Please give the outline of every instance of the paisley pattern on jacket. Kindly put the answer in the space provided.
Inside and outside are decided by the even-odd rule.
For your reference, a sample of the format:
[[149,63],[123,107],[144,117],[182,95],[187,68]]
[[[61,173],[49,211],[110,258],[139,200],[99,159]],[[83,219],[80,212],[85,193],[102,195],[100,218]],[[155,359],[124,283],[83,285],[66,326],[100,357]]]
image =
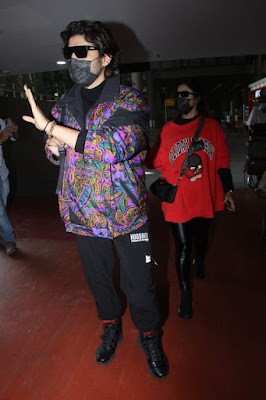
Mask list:
[[[59,210],[67,231],[80,235],[95,236],[111,239],[123,234],[136,230],[147,222],[147,194],[145,186],[145,176],[143,164],[148,145],[147,129],[141,122],[147,116],[148,108],[142,97],[136,90],[120,85],[120,89],[112,101],[100,101],[88,114],[85,121],[86,139],[83,154],[77,152],[71,148],[67,146],[64,168],[64,173],[62,191],[59,197]],[[72,112],[74,100],[66,95],[52,110],[53,117],[64,125],[79,130],[83,129]],[[47,151],[47,158],[54,163],[51,152]]]

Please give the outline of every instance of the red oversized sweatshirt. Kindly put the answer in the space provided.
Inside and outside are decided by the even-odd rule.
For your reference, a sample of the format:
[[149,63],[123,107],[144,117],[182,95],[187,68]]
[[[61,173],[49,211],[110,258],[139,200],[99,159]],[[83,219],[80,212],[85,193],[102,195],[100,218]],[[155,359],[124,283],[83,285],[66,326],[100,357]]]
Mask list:
[[[206,118],[199,139],[203,139],[204,146],[204,150],[197,152],[202,161],[200,167],[194,171],[188,167],[180,182],[174,202],[170,203],[162,202],[162,208],[164,215],[166,221],[179,223],[187,221],[197,217],[213,218],[216,211],[222,211],[224,208],[224,195],[222,186],[218,171],[219,168],[230,168],[230,153],[226,143],[225,135],[223,130],[219,123],[214,119]],[[145,160],[145,165],[149,168],[154,168],[160,171],[162,175],[169,183],[176,184],[180,176],[181,168],[193,136],[200,119],[200,117],[185,124],[179,125],[172,121],[165,124],[156,143],[149,152]]]

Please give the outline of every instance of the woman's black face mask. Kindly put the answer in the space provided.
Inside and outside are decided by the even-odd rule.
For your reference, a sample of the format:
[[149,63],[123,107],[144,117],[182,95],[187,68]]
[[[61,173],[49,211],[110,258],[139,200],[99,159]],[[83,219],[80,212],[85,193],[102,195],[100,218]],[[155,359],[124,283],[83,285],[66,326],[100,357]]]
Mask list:
[[179,112],[183,115],[184,114],[188,114],[193,108],[194,107],[189,104],[190,100],[190,98],[186,97],[178,97],[177,100],[177,108]]

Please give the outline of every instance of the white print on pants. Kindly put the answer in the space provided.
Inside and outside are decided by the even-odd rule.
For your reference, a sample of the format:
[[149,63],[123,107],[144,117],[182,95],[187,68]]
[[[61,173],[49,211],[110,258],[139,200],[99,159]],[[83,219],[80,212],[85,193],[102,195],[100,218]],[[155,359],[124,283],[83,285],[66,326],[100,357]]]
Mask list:
[[[149,240],[149,236],[147,232],[143,233],[136,233],[130,234],[130,240],[132,243],[141,242],[148,242]],[[151,255],[147,255],[146,253],[145,258],[145,263],[151,263]]]

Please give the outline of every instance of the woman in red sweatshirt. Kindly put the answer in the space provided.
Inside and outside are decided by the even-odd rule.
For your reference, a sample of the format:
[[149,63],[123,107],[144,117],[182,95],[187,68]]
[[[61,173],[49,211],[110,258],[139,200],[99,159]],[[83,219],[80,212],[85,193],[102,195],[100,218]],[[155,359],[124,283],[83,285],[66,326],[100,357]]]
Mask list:
[[[180,181],[176,196],[173,203],[162,202],[162,208],[166,222],[170,223],[175,240],[176,256],[176,266],[181,292],[181,300],[178,315],[182,318],[191,318],[193,313],[192,306],[192,295],[190,279],[190,263],[192,242],[195,238],[194,275],[197,280],[205,277],[204,257],[206,251],[209,225],[216,211],[223,211],[225,204],[230,211],[235,211],[235,205],[232,197],[233,185],[230,167],[230,153],[226,144],[225,135],[219,123],[215,119],[206,118],[199,137],[201,150],[197,151],[196,164],[188,165]],[[198,105],[201,99],[198,85],[195,81],[187,80],[179,84],[177,91],[177,108],[180,116],[164,125],[156,144],[149,152],[144,164],[149,168],[156,168],[169,183],[175,184],[179,181],[182,165],[194,134],[201,117],[198,109]]]

